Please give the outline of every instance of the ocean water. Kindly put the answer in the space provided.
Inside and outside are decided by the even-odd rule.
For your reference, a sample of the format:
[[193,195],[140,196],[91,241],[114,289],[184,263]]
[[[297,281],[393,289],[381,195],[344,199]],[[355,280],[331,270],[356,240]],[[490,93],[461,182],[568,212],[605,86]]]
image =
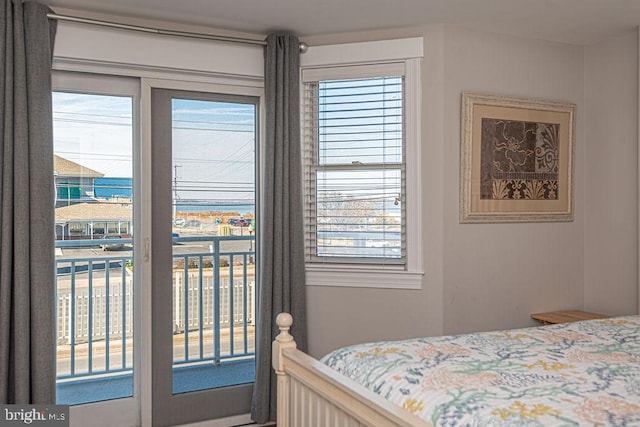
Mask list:
[[[255,204],[246,202],[248,200],[225,200],[221,201],[211,200],[200,200],[196,202],[189,202],[182,199],[177,206],[177,212],[200,212],[207,211],[230,212],[237,212],[241,214],[250,213],[255,213]],[[115,197],[123,197],[128,198],[132,197],[132,178],[112,177],[95,178],[94,185],[95,197],[103,199],[107,199]]]

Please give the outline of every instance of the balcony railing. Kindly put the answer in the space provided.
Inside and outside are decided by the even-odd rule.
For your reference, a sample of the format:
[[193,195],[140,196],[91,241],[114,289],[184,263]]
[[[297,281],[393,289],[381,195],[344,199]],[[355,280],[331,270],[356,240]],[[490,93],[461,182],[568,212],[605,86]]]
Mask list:
[[[254,236],[199,236],[174,238],[175,248],[188,243],[189,249],[173,252],[173,302],[174,366],[200,362],[207,362],[218,365],[225,360],[251,358],[255,355],[254,337],[255,315],[255,302]],[[133,316],[134,305],[133,264],[131,247],[132,238],[117,241],[127,246],[117,251],[102,251],[97,245],[114,244],[114,239],[83,241],[56,241],[56,248],[64,249],[65,255],[56,257],[58,379],[65,381],[109,374],[132,372]]]

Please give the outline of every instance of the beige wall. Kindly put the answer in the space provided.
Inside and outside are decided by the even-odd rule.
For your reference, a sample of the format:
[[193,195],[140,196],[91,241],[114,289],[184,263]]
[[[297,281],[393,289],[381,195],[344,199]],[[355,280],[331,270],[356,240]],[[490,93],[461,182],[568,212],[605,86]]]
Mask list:
[[[637,140],[637,43],[632,35],[588,48],[472,31],[463,28],[439,25],[420,28],[336,35],[304,39],[312,45],[394,38],[421,35],[425,37],[425,58],[423,64],[423,197],[425,257],[425,274],[422,290],[388,290],[357,288],[308,287],[310,353],[318,357],[336,347],[357,342],[528,326],[537,324],[528,317],[533,312],[575,308],[587,308],[613,314],[635,313],[637,308]],[[490,224],[458,224],[461,91],[474,91],[501,95],[549,99],[572,102],[577,105],[575,165],[575,221],[567,223]],[[611,126],[616,126],[616,141],[625,159],[613,163],[616,154],[601,147]],[[588,109],[585,102],[593,97],[607,101]],[[623,211],[613,216],[608,208],[614,201]],[[601,67],[614,61],[621,68]],[[602,159],[606,162],[607,170],[601,169]],[[615,80],[613,90],[606,87]],[[599,265],[604,257],[606,269]],[[617,169],[612,177],[609,168]]]
[[585,223],[585,307],[590,310],[615,315],[636,313],[638,294],[638,183],[637,176],[638,166],[638,36],[635,32],[585,48],[585,74],[586,130]]

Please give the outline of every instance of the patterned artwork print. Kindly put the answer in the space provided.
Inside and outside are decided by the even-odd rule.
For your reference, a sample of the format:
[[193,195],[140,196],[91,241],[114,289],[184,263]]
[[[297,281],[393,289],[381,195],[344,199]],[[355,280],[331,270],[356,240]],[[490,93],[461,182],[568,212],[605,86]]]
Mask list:
[[562,324],[533,328],[356,345],[337,350],[321,359],[324,363],[406,410],[437,426],[516,426],[539,427],[568,426],[640,426],[640,315],[614,318]]
[[483,118],[481,140],[481,199],[490,200],[557,200],[558,196],[559,128],[559,124],[543,123]]

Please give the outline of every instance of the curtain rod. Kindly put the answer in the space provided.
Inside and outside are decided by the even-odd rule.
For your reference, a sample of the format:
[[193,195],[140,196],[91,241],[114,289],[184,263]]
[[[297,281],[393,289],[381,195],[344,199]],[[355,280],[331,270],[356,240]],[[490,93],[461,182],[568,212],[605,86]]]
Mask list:
[[[46,16],[51,19],[75,22],[84,23],[109,27],[149,33],[161,35],[166,35],[204,39],[234,43],[239,43],[265,46],[266,42],[263,40],[217,35],[169,30],[145,27],[118,23],[107,21],[61,15],[51,13]],[[299,42],[299,51],[304,54],[309,46],[303,42]]]
[[[83,18],[61,15],[51,13],[46,16],[51,19],[83,23],[130,30],[155,34],[177,36],[213,40],[227,42],[260,45],[266,45],[266,41],[245,38],[189,32],[159,29],[118,23],[106,21]],[[306,43],[300,43],[300,48],[301,52],[306,51]]]

